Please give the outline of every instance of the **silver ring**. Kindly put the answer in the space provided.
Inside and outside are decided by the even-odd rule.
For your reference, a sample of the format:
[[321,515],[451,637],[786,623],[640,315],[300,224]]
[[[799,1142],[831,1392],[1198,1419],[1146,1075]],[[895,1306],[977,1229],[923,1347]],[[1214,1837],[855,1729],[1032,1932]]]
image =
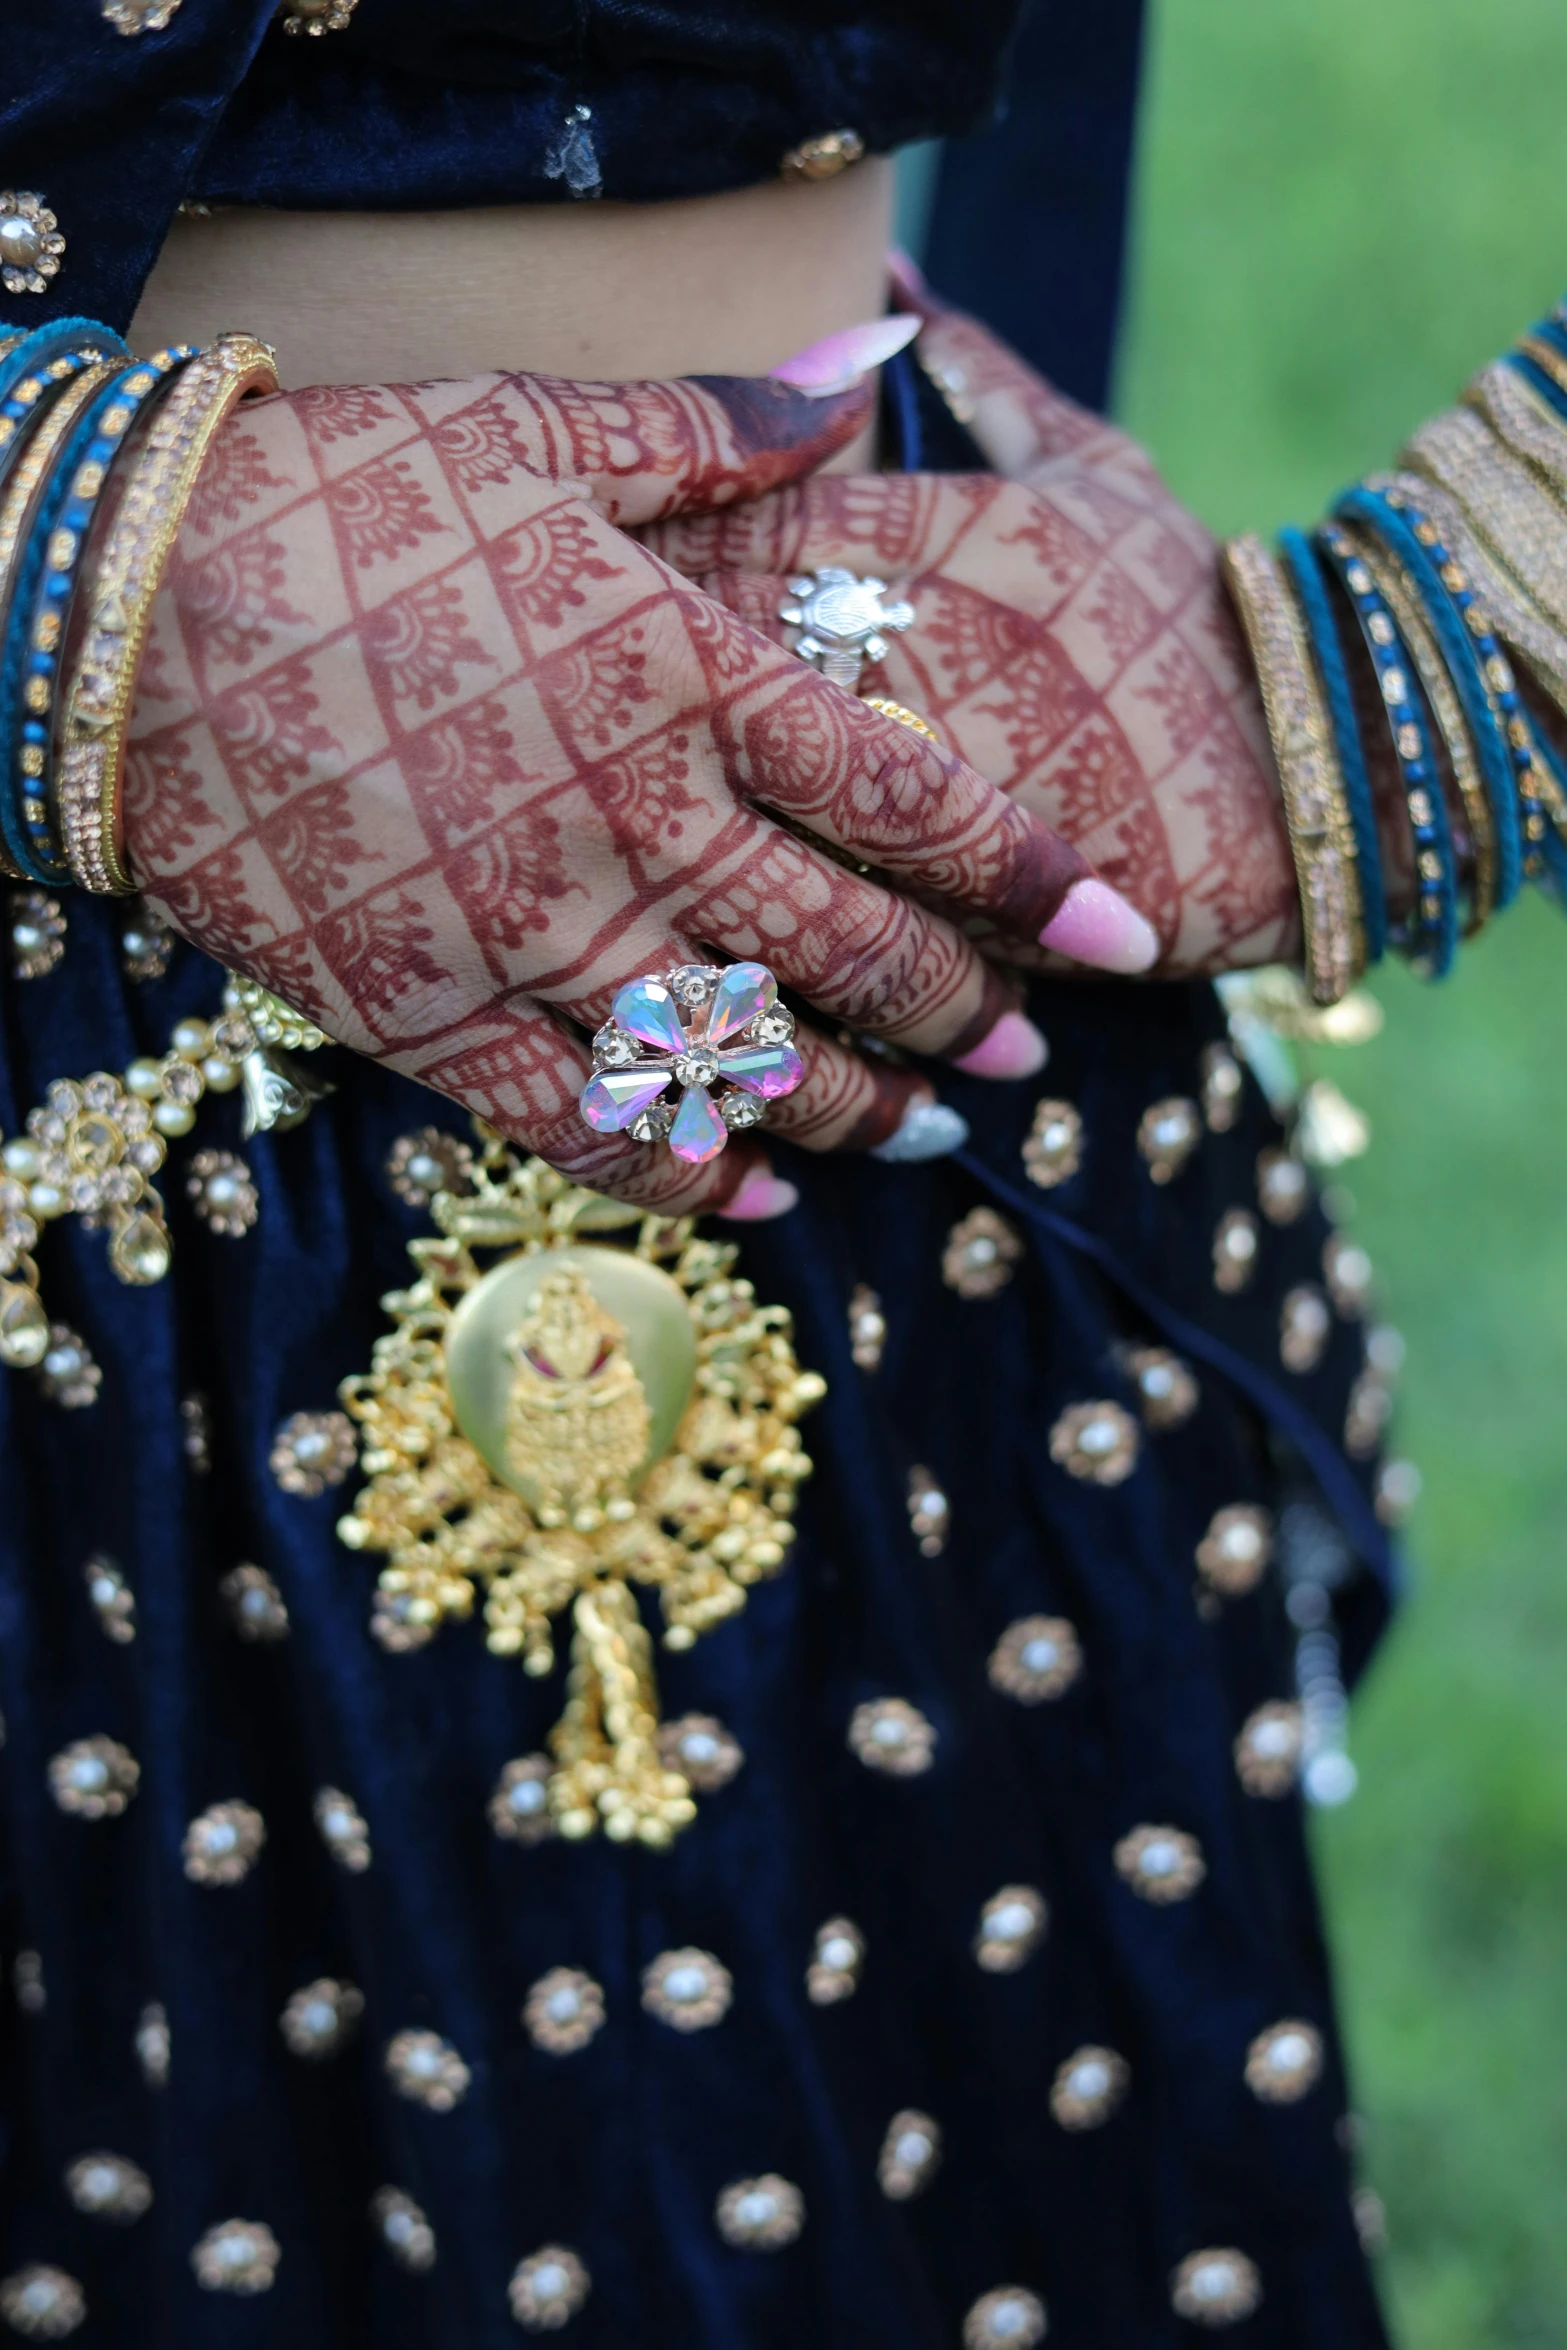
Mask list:
[[882,660],[889,649],[887,635],[904,633],[914,622],[915,612],[908,602],[883,603],[887,583],[877,578],[859,576],[847,569],[833,565],[788,581],[792,600],[780,606],[779,619],[801,632],[792,649],[832,682],[856,691],[864,662]]

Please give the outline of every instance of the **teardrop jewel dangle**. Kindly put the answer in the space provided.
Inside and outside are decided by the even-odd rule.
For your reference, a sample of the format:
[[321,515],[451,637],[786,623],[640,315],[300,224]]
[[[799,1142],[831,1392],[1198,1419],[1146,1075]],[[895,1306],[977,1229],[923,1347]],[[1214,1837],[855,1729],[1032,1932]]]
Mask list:
[[[730,1133],[757,1125],[765,1114],[764,1105],[795,1090],[804,1078],[803,1062],[792,1044],[793,1016],[778,1004],[775,976],[759,962],[745,961],[726,967],[686,964],[663,976],[643,975],[618,989],[609,1020],[594,1037],[594,1074],[578,1098],[581,1115],[595,1133],[625,1133],[645,1144],[667,1141],[673,1154],[692,1165],[704,1165],[725,1147]],[[678,1104],[665,1096],[672,1085],[680,1087]]]

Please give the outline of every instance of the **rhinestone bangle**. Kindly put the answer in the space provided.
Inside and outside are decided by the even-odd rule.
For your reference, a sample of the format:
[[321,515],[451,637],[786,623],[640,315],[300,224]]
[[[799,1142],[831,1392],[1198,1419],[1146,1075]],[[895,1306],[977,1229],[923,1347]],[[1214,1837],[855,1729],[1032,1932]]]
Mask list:
[[124,857],[122,787],[126,740],[139,668],[158,588],[212,442],[235,405],[249,394],[279,389],[275,357],[267,346],[246,334],[223,337],[191,362],[151,425],[129,479],[93,582],[91,606],[66,707],[60,766],[60,809],[67,854],[77,882],[94,894],[130,894],[135,888]]

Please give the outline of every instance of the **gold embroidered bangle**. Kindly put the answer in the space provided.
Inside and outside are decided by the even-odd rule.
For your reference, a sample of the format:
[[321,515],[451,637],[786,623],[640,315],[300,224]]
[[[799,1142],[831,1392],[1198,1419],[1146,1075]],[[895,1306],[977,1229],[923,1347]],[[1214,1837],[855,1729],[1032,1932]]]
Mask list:
[[1304,625],[1272,551],[1249,533],[1226,544],[1222,563],[1257,673],[1277,769],[1301,902],[1308,987],[1317,1004],[1334,1004],[1344,996],[1365,968],[1365,948],[1360,877],[1347,795],[1326,704],[1315,670]]
[[1567,509],[1567,423],[1550,408],[1542,397],[1512,367],[1497,361],[1480,372],[1465,390],[1463,402],[1481,416],[1512,455],[1529,466],[1562,505]]
[[1555,501],[1528,469],[1504,449],[1482,419],[1469,410],[1452,410],[1419,429],[1405,450],[1405,463],[1451,493],[1459,502],[1475,530],[1554,627],[1567,629],[1567,526]]
[[124,859],[122,789],[126,741],[139,668],[156,595],[213,439],[237,402],[249,394],[279,389],[275,357],[268,347],[246,334],[224,336],[191,362],[155,416],[140,448],[92,580],[90,609],[65,710],[59,763],[61,828],[73,873],[80,886],[96,894],[131,894],[136,887]]
[[1424,692],[1445,747],[1463,807],[1473,853],[1470,912],[1464,936],[1476,936],[1494,911],[1497,877],[1495,821],[1479,767],[1475,743],[1452,679],[1423,613],[1419,597],[1403,568],[1390,558],[1373,536],[1345,524],[1341,526],[1391,613],[1413,659]]
[[1498,632],[1517,656],[1523,659],[1554,703],[1567,715],[1567,636],[1548,620],[1488,544],[1477,535],[1458,500],[1423,476],[1406,473],[1379,479],[1378,487],[1399,489],[1440,527],[1444,540],[1482,596]]

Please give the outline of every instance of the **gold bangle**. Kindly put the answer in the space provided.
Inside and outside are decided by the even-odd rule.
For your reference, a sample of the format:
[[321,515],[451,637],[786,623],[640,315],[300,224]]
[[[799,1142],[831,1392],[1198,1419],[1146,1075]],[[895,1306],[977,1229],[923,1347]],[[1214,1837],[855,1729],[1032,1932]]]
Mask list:
[[1379,478],[1378,487],[1400,490],[1441,528],[1443,538],[1482,597],[1497,630],[1517,657],[1524,659],[1552,700],[1567,716],[1567,636],[1549,622],[1501,560],[1472,528],[1467,514],[1456,499],[1423,476],[1405,473]]
[[139,450],[93,579],[89,614],[66,704],[59,769],[61,827],[73,873],[80,886],[96,894],[131,894],[136,887],[124,860],[122,790],[126,740],[141,660],[157,592],[212,441],[236,403],[251,392],[278,390],[275,356],[267,346],[245,334],[222,337],[190,363],[155,416]]
[[1567,528],[1551,494],[1499,442],[1481,418],[1469,410],[1451,410],[1418,430],[1405,451],[1405,463],[1450,492],[1460,502],[1472,525],[1554,627],[1567,629]]
[[1447,752],[1464,811],[1474,853],[1470,914],[1464,936],[1476,936],[1494,911],[1497,880],[1497,856],[1494,818],[1480,771],[1475,742],[1452,679],[1421,608],[1420,598],[1402,567],[1386,553],[1373,536],[1346,523],[1340,525],[1388,607],[1410,653]]
[[1334,1004],[1346,994],[1366,966],[1361,880],[1347,794],[1327,708],[1309,648],[1308,637],[1289,588],[1270,550],[1257,536],[1248,533],[1224,546],[1223,567],[1256,669],[1277,769],[1302,907],[1307,982],[1315,1003]]
[[1527,464],[1562,505],[1567,509],[1567,422],[1550,409],[1542,397],[1508,365],[1497,361],[1481,371],[1471,382],[1463,395],[1465,404],[1479,414],[1514,457]]

